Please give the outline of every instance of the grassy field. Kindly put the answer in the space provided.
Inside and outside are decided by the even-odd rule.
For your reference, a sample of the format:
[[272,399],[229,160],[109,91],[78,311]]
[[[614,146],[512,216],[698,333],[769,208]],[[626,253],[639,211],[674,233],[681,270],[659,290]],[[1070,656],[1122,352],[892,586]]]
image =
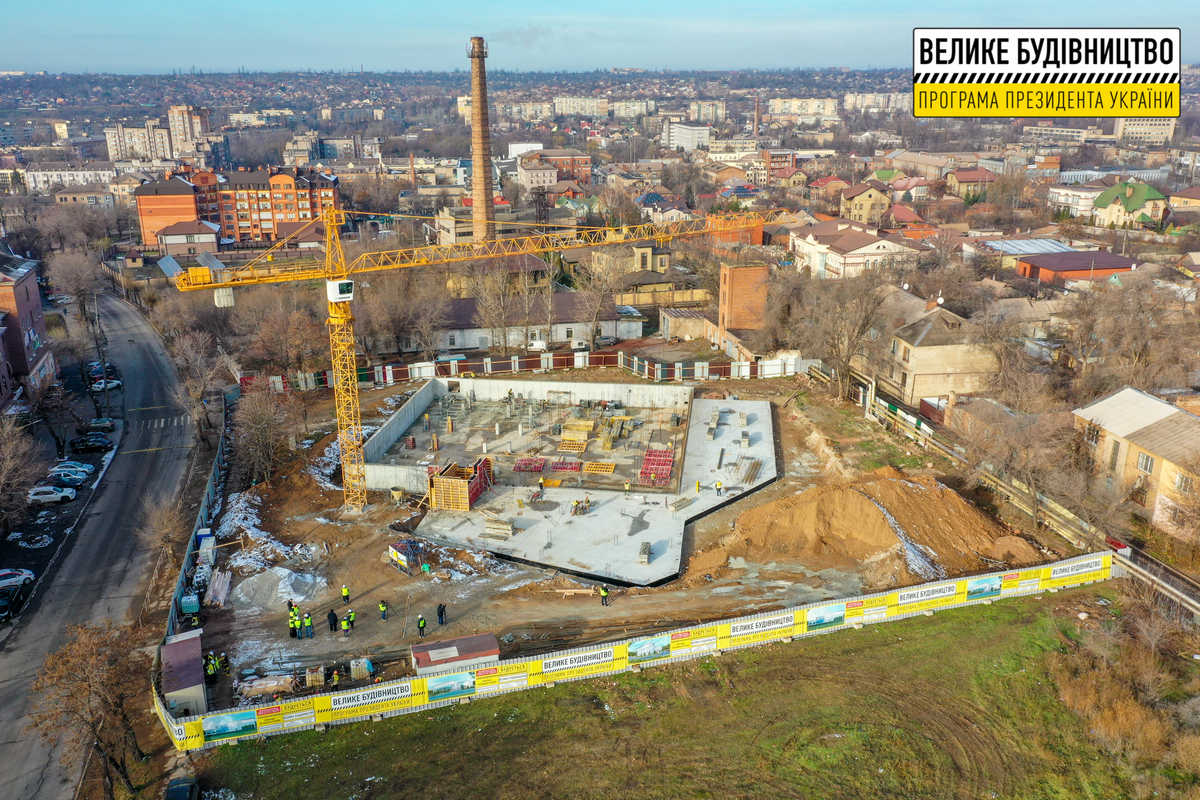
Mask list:
[[826,798],[1116,798],[1129,794],[1123,772],[1089,740],[1081,722],[1061,705],[1046,671],[1044,653],[1058,647],[1057,625],[1072,625],[1050,615],[1064,594],[939,613],[935,616],[754,649],[618,677],[570,683],[419,714],[218,748],[199,765],[204,787],[229,789],[239,800],[367,800],[371,798]]

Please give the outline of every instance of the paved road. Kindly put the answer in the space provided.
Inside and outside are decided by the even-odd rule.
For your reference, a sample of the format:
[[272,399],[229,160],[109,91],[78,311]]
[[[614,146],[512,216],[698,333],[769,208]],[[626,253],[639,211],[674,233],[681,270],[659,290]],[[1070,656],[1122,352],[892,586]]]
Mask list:
[[114,416],[126,418],[118,450],[87,511],[53,567],[42,580],[34,598],[0,648],[0,779],[3,796],[23,800],[71,800],[79,768],[63,769],[57,750],[52,751],[24,729],[29,702],[28,686],[47,655],[65,643],[67,624],[112,618],[123,622],[134,600],[144,591],[149,555],[138,545],[134,532],[143,495],[173,494],[180,489],[192,443],[192,430],[168,398],[177,379],[159,339],[139,312],[112,296],[102,296],[101,316],[109,341],[109,360],[121,369],[125,391],[112,395]]

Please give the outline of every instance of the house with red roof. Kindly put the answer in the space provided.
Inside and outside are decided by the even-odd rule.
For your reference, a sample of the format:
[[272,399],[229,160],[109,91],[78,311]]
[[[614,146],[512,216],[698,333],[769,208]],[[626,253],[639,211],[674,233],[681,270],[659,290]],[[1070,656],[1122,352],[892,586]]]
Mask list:
[[958,197],[964,197],[968,194],[977,195],[984,193],[992,182],[996,181],[996,174],[987,169],[977,167],[973,168],[959,168],[950,172],[945,179],[951,192]]

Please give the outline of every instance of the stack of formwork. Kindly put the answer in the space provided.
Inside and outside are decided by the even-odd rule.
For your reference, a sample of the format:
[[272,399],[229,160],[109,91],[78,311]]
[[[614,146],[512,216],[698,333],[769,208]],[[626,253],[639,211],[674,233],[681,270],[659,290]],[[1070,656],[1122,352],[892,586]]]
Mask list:
[[516,460],[512,468],[512,472],[542,472],[546,463],[546,459],[541,457],[521,457]]
[[668,486],[673,467],[674,451],[670,449],[651,449],[646,451],[638,479],[640,485],[663,487]]

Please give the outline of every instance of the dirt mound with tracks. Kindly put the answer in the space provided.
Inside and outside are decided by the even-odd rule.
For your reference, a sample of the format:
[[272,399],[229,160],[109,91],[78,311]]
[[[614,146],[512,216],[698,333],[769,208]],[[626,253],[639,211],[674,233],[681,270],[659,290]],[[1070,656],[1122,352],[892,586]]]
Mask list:
[[811,570],[834,569],[862,572],[864,588],[875,589],[911,584],[1000,566],[999,562],[1011,565],[1034,563],[1042,558],[1035,548],[930,476],[910,477],[893,468],[887,467],[852,480],[818,487],[746,511],[738,517],[733,532],[711,549],[694,557],[688,571],[693,574],[719,572],[734,555],[759,564],[775,561],[801,563]]

